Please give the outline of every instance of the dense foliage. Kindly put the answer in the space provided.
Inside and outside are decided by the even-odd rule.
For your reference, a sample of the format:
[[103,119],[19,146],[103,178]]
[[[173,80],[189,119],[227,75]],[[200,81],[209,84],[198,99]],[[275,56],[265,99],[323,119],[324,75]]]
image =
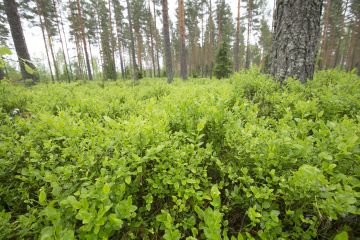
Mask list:
[[[103,89],[98,83],[42,84],[28,88],[0,82],[0,239],[38,238],[43,239],[124,239],[316,239],[346,239],[359,235],[360,109],[360,78],[354,74],[335,71],[318,72],[313,80],[302,86],[298,81],[289,80],[282,88],[268,77],[253,70],[222,81],[199,79],[167,85],[164,80],[143,80],[137,85],[127,82],[106,82]],[[14,108],[20,108],[20,116],[9,116]]]

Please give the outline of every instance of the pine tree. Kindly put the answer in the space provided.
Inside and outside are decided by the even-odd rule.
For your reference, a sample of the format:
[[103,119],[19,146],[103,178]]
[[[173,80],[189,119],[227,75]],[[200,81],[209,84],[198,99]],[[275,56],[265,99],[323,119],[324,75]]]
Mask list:
[[18,6],[16,0],[6,0],[4,2],[5,10],[10,28],[12,37],[15,47],[16,52],[19,60],[20,68],[23,80],[30,79],[35,83],[38,79],[35,73],[36,68],[31,61],[27,46],[24,35],[18,10]]
[[185,15],[184,4],[184,0],[179,0],[178,3],[178,10],[179,14],[178,18],[179,26],[179,31],[180,51],[180,74],[182,79],[185,80],[187,79],[187,73],[186,54],[185,35]]
[[322,0],[306,0],[304,1],[290,0],[285,2],[281,1],[277,1],[276,12],[276,20],[274,26],[274,30],[271,55],[271,73],[278,81],[282,82],[288,77],[293,77],[304,83],[309,79],[312,79],[314,74],[316,54],[320,29],[320,14],[322,6]]
[[88,54],[86,37],[84,24],[83,22],[82,11],[81,7],[80,0],[77,0],[77,10],[78,18],[80,29],[81,37],[83,45],[85,57],[87,71],[89,80],[93,80],[91,67],[90,62],[89,54]]
[[138,80],[139,76],[138,67],[136,62],[135,53],[135,42],[133,34],[132,15],[130,7],[131,6],[129,2],[129,0],[126,0],[127,6],[128,15],[129,31],[130,43],[130,47],[129,49],[131,52],[130,56],[132,60],[133,68],[133,78],[136,82]]
[[167,0],[162,0],[162,6],[163,26],[163,32],[165,51],[166,70],[167,76],[167,81],[168,83],[172,83],[173,79],[172,57],[171,56],[171,46],[170,42],[169,25],[168,8],[168,4]]
[[230,75],[232,71],[232,64],[230,58],[230,49],[228,43],[225,41],[223,41],[219,50],[216,56],[215,71],[214,69],[215,73],[217,79],[228,78]]

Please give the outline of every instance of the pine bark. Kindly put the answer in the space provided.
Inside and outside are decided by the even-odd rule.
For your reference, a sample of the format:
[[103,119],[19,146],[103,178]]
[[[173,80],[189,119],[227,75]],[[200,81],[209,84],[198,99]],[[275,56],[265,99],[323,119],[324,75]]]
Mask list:
[[277,3],[275,17],[273,41],[272,40],[271,65],[271,73],[278,81],[282,82],[288,77],[293,77],[304,83],[309,79],[313,79],[320,29],[320,22],[323,0],[279,0]]
[[169,29],[169,25],[168,8],[168,4],[167,0],[162,0],[162,6],[163,26],[163,32],[165,51],[166,69],[167,77],[167,81],[168,83],[172,83],[173,79],[173,71],[172,66],[171,49],[170,40]]
[[23,31],[21,23],[20,16],[18,12],[18,8],[17,4],[15,0],[5,0],[4,2],[5,10],[10,28],[12,37],[17,55],[19,59],[20,67],[21,72],[23,80],[28,79],[32,79],[34,84],[38,80],[36,76],[31,74],[25,70],[25,64],[34,70],[37,68],[32,64],[28,50]]
[[187,79],[187,74],[186,55],[185,36],[185,21],[184,0],[180,0],[178,1],[179,17],[179,28],[180,52],[180,74],[182,79],[185,80]]

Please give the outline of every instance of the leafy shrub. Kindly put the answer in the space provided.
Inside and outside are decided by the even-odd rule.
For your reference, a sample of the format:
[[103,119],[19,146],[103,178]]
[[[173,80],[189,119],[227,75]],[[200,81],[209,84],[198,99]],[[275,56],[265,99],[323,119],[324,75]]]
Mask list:
[[[359,195],[360,150],[359,77],[350,73],[327,71],[317,73],[314,80],[304,86],[290,79],[281,87],[254,68],[223,81],[201,79],[175,82],[170,87],[160,80],[144,79],[136,86],[126,82],[112,82],[100,87],[97,83],[38,85],[28,89],[1,82],[0,109],[0,238],[5,239],[157,239],[333,239],[348,239],[359,235]],[[10,120],[8,112],[15,108],[31,113],[31,118],[20,115]]]

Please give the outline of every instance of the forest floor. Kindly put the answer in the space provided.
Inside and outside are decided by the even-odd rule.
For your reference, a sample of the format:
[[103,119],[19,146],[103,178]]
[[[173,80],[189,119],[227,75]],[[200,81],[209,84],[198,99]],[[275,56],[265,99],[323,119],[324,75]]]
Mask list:
[[[334,70],[317,72],[314,80],[302,86],[298,81],[289,80],[282,88],[269,77],[252,70],[224,80],[194,79],[186,81],[177,80],[169,86],[164,79],[142,79],[138,85],[128,81],[105,82],[103,88],[100,82],[86,82],[42,84],[31,87],[16,86],[5,82],[0,82],[0,238],[81,239],[269,239],[349,239],[360,235],[359,209],[360,139],[360,79],[357,75]],[[21,114],[9,116],[16,107]]]

